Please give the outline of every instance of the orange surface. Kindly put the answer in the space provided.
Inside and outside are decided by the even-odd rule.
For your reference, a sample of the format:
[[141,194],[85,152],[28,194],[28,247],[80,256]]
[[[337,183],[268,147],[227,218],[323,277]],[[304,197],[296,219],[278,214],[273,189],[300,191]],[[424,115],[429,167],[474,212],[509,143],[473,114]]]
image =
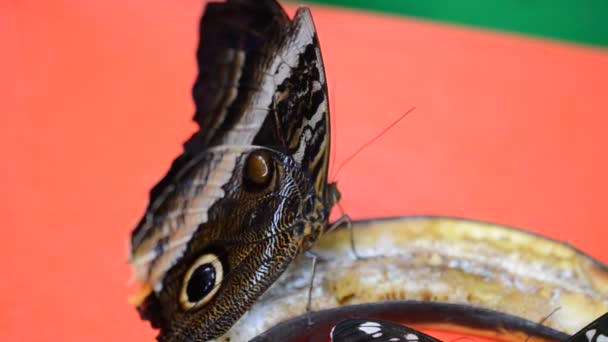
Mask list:
[[[131,0],[127,1],[9,1],[0,2],[0,81],[2,180],[2,279],[0,283],[0,341],[148,341],[155,335],[128,303],[130,271],[126,263],[128,234],[145,208],[148,189],[161,177],[194,127],[189,118],[194,114],[189,90],[195,75],[194,52],[201,5],[198,1]],[[608,95],[608,51],[408,20],[317,8],[313,12],[323,46],[332,97],[338,162],[412,106],[418,110],[348,164],[338,176],[345,207],[354,218],[408,214],[438,214],[464,216],[519,226],[569,242],[608,263],[607,201],[608,183]]]

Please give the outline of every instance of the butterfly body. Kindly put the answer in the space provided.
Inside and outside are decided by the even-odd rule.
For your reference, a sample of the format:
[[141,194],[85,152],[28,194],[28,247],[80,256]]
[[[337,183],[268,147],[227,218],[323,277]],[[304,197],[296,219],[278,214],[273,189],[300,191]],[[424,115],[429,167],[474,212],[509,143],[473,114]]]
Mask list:
[[301,8],[291,21],[274,0],[230,0],[224,3],[209,3],[201,22],[201,41],[198,52],[199,75],[192,90],[197,110],[194,118],[201,128],[185,143],[182,155],[175,160],[167,174],[151,191],[150,203],[143,218],[132,234],[130,260],[142,289],[136,304],[141,316],[160,329],[159,341],[205,341],[222,335],[281,274],[297,254],[309,248],[328,227],[329,212],[338,197],[336,187],[327,183],[327,171],[329,155],[329,131],[327,87],[317,38],[309,11]]

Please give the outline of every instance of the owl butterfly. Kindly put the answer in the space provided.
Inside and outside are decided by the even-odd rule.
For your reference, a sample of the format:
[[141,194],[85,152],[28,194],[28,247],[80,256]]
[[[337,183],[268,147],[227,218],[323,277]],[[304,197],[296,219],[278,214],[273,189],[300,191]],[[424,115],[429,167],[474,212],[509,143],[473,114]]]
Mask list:
[[[408,327],[388,321],[372,319],[350,319],[339,322],[332,330],[330,336],[332,342],[437,342],[441,342],[440,340]],[[608,342],[608,313],[606,313],[567,339],[565,342]]]
[[134,300],[141,317],[160,330],[159,341],[204,341],[218,337],[229,329],[286,268],[297,254],[310,248],[311,244],[327,229],[330,210],[339,197],[336,187],[327,181],[330,135],[327,88],[318,40],[309,9],[300,7],[292,21],[275,0],[231,0],[221,3],[208,3],[200,24],[200,43],[197,53],[199,73],[193,89],[196,111],[194,118],[200,129],[184,145],[184,151],[172,164],[167,174],[151,191],[149,205],[141,221],[132,233],[130,260],[141,288]]

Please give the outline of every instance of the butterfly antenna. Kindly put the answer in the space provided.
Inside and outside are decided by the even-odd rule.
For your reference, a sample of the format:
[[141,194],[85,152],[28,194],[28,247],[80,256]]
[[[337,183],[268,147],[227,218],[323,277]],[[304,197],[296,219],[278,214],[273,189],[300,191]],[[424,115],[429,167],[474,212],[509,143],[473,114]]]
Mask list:
[[[544,324],[548,319],[558,311],[562,308],[560,307],[556,307],[556,308],[552,310],[549,314],[541,319],[538,323],[540,325]],[[528,341],[531,337],[532,336],[528,334],[524,342],[528,342]]]
[[343,167],[349,162],[364,149],[373,143],[382,136],[388,131],[402,120],[409,114],[414,111],[417,107],[413,107],[403,114],[374,137],[366,143],[359,148],[342,162],[338,167],[336,171],[331,178],[335,179]]

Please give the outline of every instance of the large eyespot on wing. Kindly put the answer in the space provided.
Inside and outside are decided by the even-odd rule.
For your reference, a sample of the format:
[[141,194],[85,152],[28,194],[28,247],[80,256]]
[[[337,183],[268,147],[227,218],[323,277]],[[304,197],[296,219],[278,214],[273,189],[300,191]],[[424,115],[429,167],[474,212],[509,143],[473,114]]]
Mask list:
[[[151,286],[146,298],[137,306],[141,316],[160,329],[159,341],[207,340],[216,338],[227,331],[234,323],[276,279],[299,251],[298,235],[293,233],[300,221],[302,193],[312,193],[312,186],[297,164],[290,157],[275,151],[258,147],[217,146],[200,155],[209,170],[198,170],[184,178],[166,199],[175,205],[159,207],[165,211],[155,211],[156,234],[143,242],[152,248],[141,251],[143,260],[138,265],[144,270],[139,274],[151,276],[141,279]],[[260,191],[248,192],[243,184],[248,167],[262,185],[266,181],[268,165],[273,165],[271,185]],[[171,228],[166,236],[162,235],[165,226]]]
[[199,308],[209,302],[215,295],[219,289],[224,276],[224,269],[221,261],[218,256],[212,253],[207,253],[199,257],[192,265],[185,274],[179,298],[181,308],[186,311]]
[[267,187],[271,182],[274,171],[274,166],[268,153],[264,150],[257,150],[250,153],[245,162],[245,168],[243,173],[244,179],[244,184],[249,191],[258,191]]

